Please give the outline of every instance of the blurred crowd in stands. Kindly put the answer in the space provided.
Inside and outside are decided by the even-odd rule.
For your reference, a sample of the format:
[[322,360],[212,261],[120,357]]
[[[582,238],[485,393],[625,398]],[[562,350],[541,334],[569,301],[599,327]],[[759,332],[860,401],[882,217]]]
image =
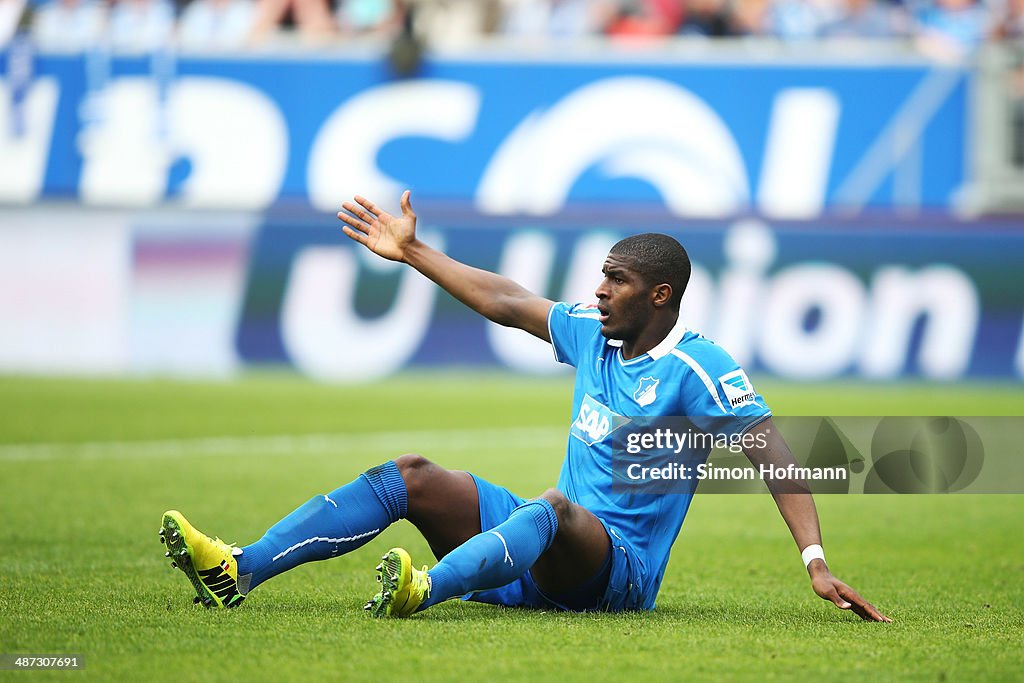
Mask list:
[[314,44],[341,44],[360,37],[391,37],[410,32],[428,45],[443,47],[471,45],[483,37],[504,36],[524,43],[549,44],[601,36],[633,42],[662,40],[673,35],[696,40],[729,37],[767,37],[782,41],[892,39],[906,41],[935,59],[956,59],[973,53],[983,42],[995,40],[1024,41],[1024,0],[0,0],[0,47],[8,42],[20,25],[42,50],[80,51],[102,46],[116,51],[141,52],[171,46],[209,51],[258,47],[283,38]]

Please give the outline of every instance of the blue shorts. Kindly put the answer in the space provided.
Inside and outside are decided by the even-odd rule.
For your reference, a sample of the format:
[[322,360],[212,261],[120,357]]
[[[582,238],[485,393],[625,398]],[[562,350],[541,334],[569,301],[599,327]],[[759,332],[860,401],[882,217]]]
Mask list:
[[[644,609],[646,605],[653,605],[653,599],[648,600],[644,588],[648,583],[643,563],[631,544],[604,520],[599,517],[608,535],[611,553],[607,585],[594,589],[604,592],[584,602],[594,605],[591,610],[612,612]],[[571,611],[571,609],[544,594],[535,583],[529,571],[517,580],[499,588],[471,593],[463,599],[479,602],[514,607],[522,607]],[[504,487],[500,487],[473,475],[478,491],[481,531],[490,530],[506,520],[514,509],[526,502],[524,498],[517,496]]]

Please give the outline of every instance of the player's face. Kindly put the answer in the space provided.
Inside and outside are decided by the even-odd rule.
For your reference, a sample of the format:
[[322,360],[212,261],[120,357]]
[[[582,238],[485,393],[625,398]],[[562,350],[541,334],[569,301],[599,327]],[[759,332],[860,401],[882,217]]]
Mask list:
[[650,298],[651,288],[632,267],[634,259],[628,256],[609,254],[603,266],[604,279],[595,291],[598,301],[602,335],[607,338],[628,341],[636,339],[648,323],[651,312]]

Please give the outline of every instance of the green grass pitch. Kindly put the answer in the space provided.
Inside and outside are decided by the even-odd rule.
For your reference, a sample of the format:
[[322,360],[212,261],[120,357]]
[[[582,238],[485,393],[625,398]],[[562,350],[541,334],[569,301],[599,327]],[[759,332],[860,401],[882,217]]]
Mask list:
[[[419,452],[448,467],[468,469],[528,496],[554,484],[563,451],[571,388],[567,379],[532,380],[496,375],[402,376],[362,387],[321,386],[289,375],[260,375],[229,383],[0,378],[0,653],[83,654],[86,668],[79,672],[0,673],[2,679],[230,681],[261,680],[492,680],[815,679],[1011,680],[1024,676],[1024,496],[822,496],[817,499],[831,568],[894,619],[893,625],[864,623],[813,596],[792,540],[767,495],[697,496],[674,552],[654,613],[568,615],[450,602],[407,621],[374,621],[359,608],[376,589],[373,568],[380,554],[394,544],[406,545],[417,562],[429,562],[427,547],[408,522],[399,523],[355,554],[298,568],[260,587],[238,611],[218,612],[196,607],[185,576],[169,568],[156,537],[161,512],[177,506],[201,529],[244,544],[310,496],[332,490],[368,467],[403,452]],[[765,382],[759,386],[778,414],[901,414],[1024,415],[1024,392],[1019,385],[790,385]]]

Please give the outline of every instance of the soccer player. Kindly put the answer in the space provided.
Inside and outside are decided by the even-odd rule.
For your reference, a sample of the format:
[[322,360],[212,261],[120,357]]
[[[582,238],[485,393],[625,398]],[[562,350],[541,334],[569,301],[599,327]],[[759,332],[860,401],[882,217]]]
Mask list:
[[[440,602],[459,597],[495,604],[577,611],[651,609],[693,494],[660,495],[616,490],[613,484],[611,435],[622,416],[699,416],[739,420],[750,439],[744,452],[753,463],[784,467],[796,461],[772,424],[771,413],[742,370],[724,350],[678,323],[679,304],[691,273],[685,249],[669,235],[643,234],[622,239],[607,255],[595,305],[556,303],[531,293],[507,278],[460,263],[416,239],[416,218],[407,190],[401,197],[401,216],[392,216],[358,195],[338,215],[347,236],[382,257],[410,265],[488,320],[522,329],[552,344],[556,360],[576,367],[573,415],[566,455],[557,486],[530,501],[467,472],[447,470],[418,455],[404,455],[371,469],[335,491],[312,498],[268,530],[256,543],[238,549],[196,531],[177,510],[165,513],[160,530],[170,556],[189,578],[198,594],[194,601],[210,606],[234,607],[260,583],[300,564],[352,552],[401,518],[409,519],[424,536],[439,563],[417,570],[405,549],[390,549],[378,567],[381,589],[365,607],[375,616],[406,617]],[[822,549],[817,513],[810,493],[793,493],[769,479],[768,486],[801,552],[814,592],[866,620],[891,621],[828,570]]]

